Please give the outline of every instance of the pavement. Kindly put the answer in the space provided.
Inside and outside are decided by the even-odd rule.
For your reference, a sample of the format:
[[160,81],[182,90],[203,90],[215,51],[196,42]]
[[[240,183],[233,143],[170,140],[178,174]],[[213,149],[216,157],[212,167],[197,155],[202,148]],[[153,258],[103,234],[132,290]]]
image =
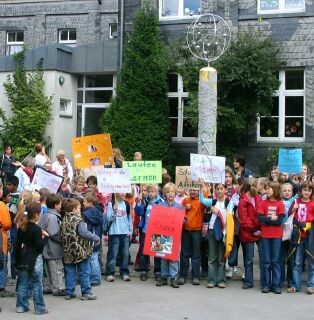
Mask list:
[[[138,273],[133,271],[133,266],[130,266],[131,276],[131,282],[124,282],[117,275],[113,284],[103,281],[101,285],[93,288],[93,292],[97,295],[98,299],[94,301],[80,301],[79,286],[76,290],[77,298],[69,301],[64,300],[63,297],[55,297],[51,295],[45,295],[45,300],[50,313],[41,316],[46,319],[61,320],[65,319],[74,320],[104,320],[108,319],[127,320],[137,319],[154,320],[166,319],[170,320],[225,319],[240,320],[253,319],[270,320],[274,319],[279,320],[314,319],[314,312],[313,307],[314,295],[306,294],[306,287],[303,283],[303,292],[294,294],[288,294],[285,287],[281,295],[276,295],[272,293],[264,294],[260,292],[257,280],[253,289],[242,290],[241,267],[238,269],[238,273],[233,280],[228,281],[228,285],[226,289],[215,288],[211,289],[206,288],[207,280],[202,278],[200,286],[192,286],[190,278],[185,285],[177,289],[168,286],[156,287],[152,273],[146,282],[141,281]],[[31,311],[19,315],[15,311],[15,298],[0,298],[0,307],[2,311],[0,315],[0,320],[34,319],[34,314],[32,301],[30,301]],[[136,246],[132,246],[132,257],[135,257]],[[254,268],[258,272],[257,260]],[[11,291],[15,287],[6,287]]]

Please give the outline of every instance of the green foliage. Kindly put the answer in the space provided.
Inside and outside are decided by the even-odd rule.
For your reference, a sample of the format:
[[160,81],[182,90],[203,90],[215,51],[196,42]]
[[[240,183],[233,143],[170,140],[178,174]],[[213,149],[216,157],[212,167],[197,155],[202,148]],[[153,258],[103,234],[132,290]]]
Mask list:
[[24,68],[24,50],[14,56],[16,65],[13,75],[8,77],[7,81],[3,84],[6,94],[11,105],[12,117],[8,118],[3,110],[0,108],[0,117],[3,123],[1,127],[0,138],[3,144],[9,143],[13,145],[15,150],[15,155],[18,159],[22,159],[32,151],[36,143],[43,141],[45,130],[51,118],[51,111],[52,97],[46,97],[44,94],[44,88],[43,73],[40,69],[40,64],[37,70],[28,73]]
[[132,159],[134,151],[141,151],[146,159],[151,160],[166,159],[171,142],[168,104],[167,99],[167,64],[165,47],[160,38],[160,32],[158,26],[157,16],[153,10],[147,8],[139,11],[135,19],[134,26],[134,31],[129,37],[124,50],[124,57],[117,88],[117,95],[112,101],[111,106],[106,110],[102,119],[102,127],[105,132],[109,132],[114,146],[120,148],[124,154],[128,159]]
[[[217,154],[231,155],[239,145],[243,145],[244,138],[247,134],[248,124],[255,122],[259,114],[267,116],[271,116],[272,102],[272,96],[279,87],[279,81],[275,71],[279,70],[282,64],[277,58],[278,49],[276,43],[270,38],[260,34],[244,33],[240,33],[232,41],[228,50],[213,65],[217,70],[218,74],[217,141]],[[198,81],[198,74],[200,69],[204,66],[204,62],[195,59],[189,52],[186,47],[179,46],[175,44],[180,49],[176,51],[172,46],[170,56],[174,57],[171,62],[175,71],[182,75],[189,92],[189,97],[187,111],[191,126],[197,126],[198,122],[198,103],[197,99]],[[180,60],[180,64],[176,63]]]

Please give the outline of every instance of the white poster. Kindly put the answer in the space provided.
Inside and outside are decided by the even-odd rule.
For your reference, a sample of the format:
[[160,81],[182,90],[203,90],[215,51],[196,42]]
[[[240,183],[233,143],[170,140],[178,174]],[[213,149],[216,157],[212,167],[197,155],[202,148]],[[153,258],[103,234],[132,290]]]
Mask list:
[[33,177],[32,183],[35,189],[39,191],[42,188],[47,188],[52,193],[57,193],[62,184],[64,177],[58,175],[48,171],[41,167],[36,166],[35,171]]
[[190,154],[190,160],[192,180],[195,181],[202,179],[206,182],[211,183],[225,183],[225,157],[221,157],[205,155],[194,154]]
[[124,168],[98,168],[96,172],[97,172],[97,176],[98,188],[99,192],[106,193],[131,193],[131,182],[129,170]]

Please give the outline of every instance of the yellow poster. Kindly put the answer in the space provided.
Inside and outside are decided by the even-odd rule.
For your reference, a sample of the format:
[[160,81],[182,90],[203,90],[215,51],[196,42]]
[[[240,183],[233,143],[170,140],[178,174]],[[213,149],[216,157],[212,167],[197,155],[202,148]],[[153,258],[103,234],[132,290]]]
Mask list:
[[77,169],[88,168],[94,166],[112,165],[114,161],[113,158],[111,141],[109,132],[105,134],[100,134],[80,137],[72,138],[72,150],[75,167]]

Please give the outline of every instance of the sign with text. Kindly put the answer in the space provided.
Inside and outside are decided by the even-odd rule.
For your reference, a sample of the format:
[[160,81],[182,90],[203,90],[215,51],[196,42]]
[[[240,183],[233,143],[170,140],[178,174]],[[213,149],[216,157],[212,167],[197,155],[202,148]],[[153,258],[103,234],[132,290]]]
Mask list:
[[191,167],[189,166],[176,166],[176,173],[175,180],[175,184],[177,187],[181,187],[185,189],[199,189],[199,184],[196,183],[192,181],[191,171]]
[[123,164],[123,168],[125,168],[129,170],[130,171],[131,183],[136,184],[136,183],[141,184],[139,183],[148,184],[157,184],[162,182],[162,162],[160,161],[124,161]]
[[182,228],[185,212],[185,210],[157,205],[152,207],[145,237],[144,250],[143,249],[144,254],[177,261],[179,258],[179,250],[181,243],[181,238]]
[[301,173],[302,171],[302,149],[284,149],[280,148],[279,150],[278,163],[278,168],[279,172],[289,173],[290,174],[297,173]]
[[98,190],[103,193],[132,193],[131,189],[130,174],[128,169],[120,168],[99,168],[96,170],[97,174]]
[[202,178],[205,182],[212,183],[225,183],[225,157],[212,156],[206,155],[194,154],[190,154],[191,175],[193,181],[197,181]]
[[64,177],[58,175],[51,172],[47,170],[42,167],[36,166],[33,176],[32,183],[35,189],[35,190],[39,191],[42,188],[46,188],[52,193],[57,193],[62,184]]
[[106,133],[107,134],[100,134],[81,137],[77,137],[72,139],[72,149],[73,157],[76,169],[87,168],[94,166],[112,165],[114,162],[111,143],[110,134]]

